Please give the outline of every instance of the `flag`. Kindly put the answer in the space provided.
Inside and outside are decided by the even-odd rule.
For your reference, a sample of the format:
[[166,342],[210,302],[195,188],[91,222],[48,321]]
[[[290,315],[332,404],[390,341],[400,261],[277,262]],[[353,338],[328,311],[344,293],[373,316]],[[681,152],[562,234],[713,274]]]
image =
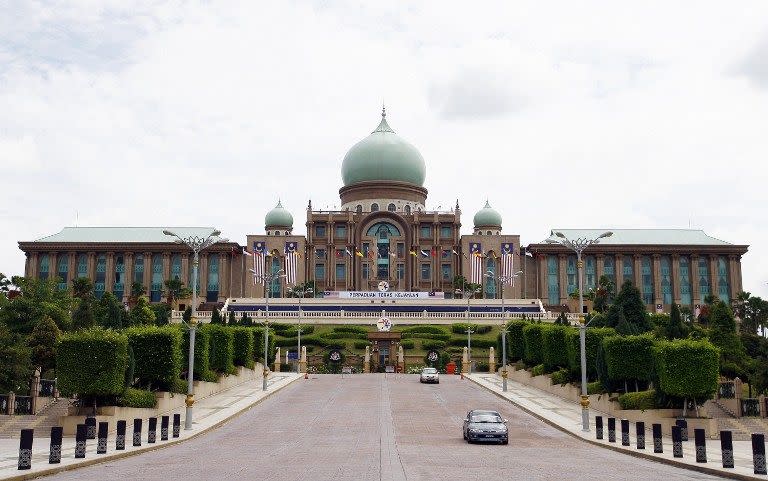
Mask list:
[[253,262],[254,266],[253,270],[254,280],[254,285],[259,284],[264,285],[265,259],[267,255],[266,246],[263,241],[255,241],[253,244]]
[[242,249],[242,254],[246,255],[247,256],[253,256],[253,254],[248,251],[247,248],[248,247],[243,246]]
[[284,251],[285,255],[285,260],[284,258],[285,265],[286,283],[288,284],[295,285],[297,280],[297,242],[286,242]]
[[471,264],[471,282],[477,284],[482,284],[483,275],[482,268],[482,251],[480,243],[469,243],[470,254],[472,255]]
[[340,250],[336,250],[336,258],[340,259],[343,258],[344,253]]
[[361,250],[355,249],[355,255],[359,257],[364,257],[362,252],[359,251]]
[[416,254],[415,250],[411,250],[410,249],[409,254],[413,256],[417,256],[417,252]]
[[431,251],[431,256],[433,257],[437,257],[437,251],[434,247]]
[[420,254],[421,252],[422,257],[430,257],[430,252],[424,249],[421,249]]
[[514,248],[512,243],[501,243],[501,274],[506,280],[506,284],[514,286]]
[[457,256],[460,254],[454,249],[452,249],[452,253]]
[[345,248],[345,252],[349,257],[353,257],[353,255],[351,251],[347,248]]
[[397,253],[393,252],[390,252],[389,255],[394,258],[397,258]]

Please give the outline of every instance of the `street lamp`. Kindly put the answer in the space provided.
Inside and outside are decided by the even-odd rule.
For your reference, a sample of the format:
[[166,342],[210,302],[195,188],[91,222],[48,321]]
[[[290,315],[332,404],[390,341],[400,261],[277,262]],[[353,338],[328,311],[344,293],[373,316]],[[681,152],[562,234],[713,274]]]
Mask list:
[[[265,291],[265,309],[264,332],[264,354],[263,377],[263,391],[267,391],[268,361],[268,346],[269,310],[269,300],[272,283],[276,279],[286,277],[282,269],[270,274],[264,273],[259,279],[264,281]],[[256,276],[256,271],[252,269],[249,270]]]
[[167,230],[163,230],[164,235],[171,236],[176,238],[175,242],[188,246],[193,252],[192,306],[191,311],[191,316],[189,322],[189,361],[187,379],[186,413],[185,422],[185,430],[192,430],[192,407],[194,403],[193,369],[194,369],[194,350],[197,319],[197,296],[198,288],[197,284],[199,260],[199,252],[212,245],[218,242],[226,242],[229,240],[217,237],[222,233],[218,230],[215,230],[205,237],[190,235],[186,237],[182,237],[173,231]]
[[501,287],[501,307],[502,329],[501,333],[502,339],[502,388],[505,393],[507,390],[507,369],[506,346],[507,325],[505,320],[504,295],[504,287],[505,283],[512,281],[513,283],[515,278],[520,276],[523,272],[522,270],[513,274],[505,275],[497,275],[492,271],[489,270],[485,276],[492,279],[500,281]]
[[568,239],[562,232],[556,231],[552,233],[559,239],[547,239],[546,242],[550,244],[559,244],[575,252],[577,256],[577,261],[579,292],[579,326],[580,348],[581,374],[581,399],[580,403],[582,407],[582,431],[589,432],[589,401],[587,390],[586,353],[585,342],[585,334],[587,325],[583,316],[583,271],[582,252],[591,245],[600,243],[600,239],[609,237],[614,234],[610,231],[605,232],[593,239],[584,238]]
[[467,286],[465,282],[463,282],[462,289],[463,294],[467,299],[466,322],[468,327],[466,332],[468,336],[467,344],[468,352],[468,360],[469,364],[468,371],[470,375],[472,372],[471,349],[471,334],[475,332],[470,330],[470,324],[469,318],[470,310],[470,297],[481,290],[477,288],[471,288]]
[[301,352],[301,343],[302,321],[302,314],[301,301],[303,297],[307,294],[313,294],[314,290],[311,288],[307,288],[297,289],[295,285],[290,291],[298,296],[299,300],[299,319],[297,328],[298,340],[298,344],[297,373],[300,374]]

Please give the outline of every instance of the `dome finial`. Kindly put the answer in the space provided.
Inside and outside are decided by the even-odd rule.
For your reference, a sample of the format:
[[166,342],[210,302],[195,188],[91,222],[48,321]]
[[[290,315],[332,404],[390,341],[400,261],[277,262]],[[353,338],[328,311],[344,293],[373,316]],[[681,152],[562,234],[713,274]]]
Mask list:
[[381,114],[383,119],[387,118],[386,117],[386,108],[384,102],[382,102],[382,114]]
[[382,119],[377,127],[372,133],[380,132],[381,133],[386,132],[391,133],[395,133],[388,124],[386,120],[386,109],[384,103],[382,103],[382,111],[381,115]]
[[487,198],[486,201],[484,208],[491,208],[490,203],[489,205],[489,201]]

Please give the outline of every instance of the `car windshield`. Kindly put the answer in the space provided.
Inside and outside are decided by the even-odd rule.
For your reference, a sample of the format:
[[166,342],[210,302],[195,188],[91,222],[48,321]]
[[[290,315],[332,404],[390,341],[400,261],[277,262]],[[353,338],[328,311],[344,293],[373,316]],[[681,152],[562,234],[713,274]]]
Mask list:
[[425,374],[437,374],[437,369],[433,368],[426,368],[421,371]]
[[502,419],[497,415],[489,414],[475,414],[470,417],[470,422],[475,423],[503,423]]

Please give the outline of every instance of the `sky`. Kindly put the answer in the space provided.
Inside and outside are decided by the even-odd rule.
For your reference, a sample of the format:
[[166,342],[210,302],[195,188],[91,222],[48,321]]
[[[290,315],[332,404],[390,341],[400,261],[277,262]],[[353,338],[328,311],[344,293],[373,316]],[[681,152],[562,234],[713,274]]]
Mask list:
[[728,242],[751,246],[742,260],[744,289],[768,299],[768,228],[765,211],[768,183],[768,1],[729,2],[536,2],[415,2],[319,1],[315,2],[71,0],[67,2],[11,0],[0,6],[0,273],[23,274],[24,258],[16,243],[59,232],[64,226],[216,226],[229,239],[244,243],[247,234],[264,232],[264,216],[279,200],[294,214],[295,233],[303,233],[308,200],[316,208],[338,208],[342,159],[349,148],[376,128],[384,102],[390,127],[420,150],[427,164],[428,209],[462,206],[463,233],[470,233],[472,216],[488,200],[503,216],[503,233],[521,235],[523,244],[542,241],[552,228],[697,228]]

